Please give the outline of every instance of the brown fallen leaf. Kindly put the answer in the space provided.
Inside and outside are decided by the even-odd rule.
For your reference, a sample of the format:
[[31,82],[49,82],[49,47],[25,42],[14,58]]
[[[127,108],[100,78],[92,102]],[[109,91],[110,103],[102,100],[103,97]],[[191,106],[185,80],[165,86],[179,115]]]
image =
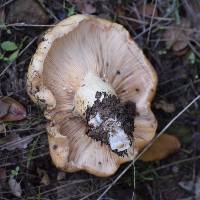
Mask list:
[[26,110],[23,105],[18,102],[12,98],[10,97],[4,97],[0,99],[0,121],[4,121],[2,122],[9,121],[18,121],[24,119],[26,116]]
[[139,159],[143,161],[151,161],[160,160],[165,158],[171,154],[172,154],[179,150],[181,145],[179,141],[175,136],[166,134],[164,134],[160,136],[153,144]]
[[173,23],[169,29],[165,31],[163,36],[165,41],[166,41],[166,45],[169,50],[171,47],[175,55],[180,56],[185,55],[188,50],[188,44],[190,40],[190,35],[192,34],[191,25],[190,21],[186,18],[182,18],[180,24],[176,25],[178,24]]

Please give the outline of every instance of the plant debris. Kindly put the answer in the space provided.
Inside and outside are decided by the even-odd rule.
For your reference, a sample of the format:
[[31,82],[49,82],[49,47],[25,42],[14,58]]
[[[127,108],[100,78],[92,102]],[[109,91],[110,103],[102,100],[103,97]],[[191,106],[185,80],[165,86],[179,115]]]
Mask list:
[[188,45],[190,40],[190,37],[192,33],[191,25],[190,21],[186,18],[182,18],[180,24],[173,23],[169,28],[165,31],[163,36],[165,41],[166,41],[166,45],[168,49],[172,48],[173,52],[178,56],[180,56],[185,55],[188,49]]
[[23,105],[18,102],[12,98],[8,97],[5,97],[0,99],[0,120],[3,121],[18,121],[24,119],[26,116],[26,110]]
[[20,183],[16,181],[16,179],[14,177],[10,176],[9,181],[9,186],[13,195],[17,197],[21,197],[22,193],[22,191]]
[[5,185],[6,181],[6,169],[4,168],[0,168],[0,190],[2,186],[3,187]]
[[156,109],[160,109],[167,113],[173,113],[175,110],[175,105],[171,103],[169,103],[163,100],[159,100],[161,101],[156,102],[154,105]]
[[11,3],[9,11],[7,15],[7,23],[19,23],[36,24],[47,24],[49,20],[49,18],[47,14],[37,1],[33,0],[25,0],[27,1],[21,0],[16,0],[12,3]]
[[41,179],[41,181],[40,182],[45,185],[49,185],[50,183],[50,179],[47,173],[48,172],[42,169],[38,168],[37,167],[37,172],[39,176]]
[[179,182],[179,186],[188,192],[193,193],[194,197],[193,199],[197,200],[200,199],[200,174],[199,175],[198,173],[195,181],[191,180],[185,181],[181,181]]
[[72,3],[76,4],[77,7],[79,11],[83,14],[92,14],[96,12],[96,7],[94,5],[94,1],[88,0],[90,1],[76,0],[72,0]]
[[5,149],[9,151],[11,151],[17,149],[26,149],[29,144],[33,140],[33,136],[20,137],[18,134],[14,133],[13,133],[11,134],[10,134],[0,139],[0,144],[1,144],[0,148],[1,150],[5,150]]
[[140,160],[145,161],[151,161],[160,160],[165,158],[171,154],[172,154],[178,151],[179,150],[181,145],[179,141],[175,136],[166,134],[164,134],[160,136],[152,145],[140,158]]
[[141,16],[149,18],[154,17],[158,17],[158,11],[156,7],[157,6],[151,3],[147,3],[149,4],[143,4],[140,6],[138,10]]

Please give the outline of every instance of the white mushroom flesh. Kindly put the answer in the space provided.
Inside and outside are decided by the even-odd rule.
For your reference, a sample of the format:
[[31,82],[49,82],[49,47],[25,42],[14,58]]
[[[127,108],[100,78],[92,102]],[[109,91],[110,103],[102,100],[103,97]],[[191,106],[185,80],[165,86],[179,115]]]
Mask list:
[[119,152],[126,150],[131,146],[130,141],[126,134],[125,134],[124,130],[119,127],[116,126],[111,133],[110,131],[109,134],[109,143],[112,150],[117,150]]
[[94,116],[96,117],[92,117],[88,122],[89,125],[94,125],[92,126],[96,127],[100,126],[103,121],[101,118],[100,114],[98,113]]

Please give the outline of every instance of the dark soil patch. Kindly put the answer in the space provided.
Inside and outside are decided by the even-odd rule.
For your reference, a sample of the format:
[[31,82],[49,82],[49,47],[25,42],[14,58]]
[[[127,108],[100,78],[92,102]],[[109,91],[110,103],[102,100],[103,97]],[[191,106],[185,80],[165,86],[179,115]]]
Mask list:
[[[133,141],[134,121],[135,112],[136,106],[135,108],[135,103],[131,102],[130,101],[122,104],[118,98],[114,95],[108,95],[107,93],[103,92],[97,92],[96,95],[96,101],[95,101],[93,106],[92,107],[88,107],[86,111],[86,119],[88,124],[88,128],[87,135],[92,138],[105,144],[109,145],[108,139],[110,130],[111,132],[115,125],[116,126],[117,126],[124,130],[124,131],[127,135],[130,141],[130,145],[131,145]],[[90,126],[89,121],[93,118],[98,114],[101,118],[101,122],[98,126],[94,126],[92,123]],[[126,154],[126,150],[124,151],[119,152],[117,151],[113,151],[119,155],[122,155]],[[101,100],[102,95],[103,95],[103,99]]]
[[[93,106],[92,107],[88,107],[86,111],[86,119],[88,124],[88,128],[87,135],[92,138],[105,144],[109,145],[108,139],[109,135],[109,133],[114,127],[112,126],[117,126],[124,130],[124,131],[127,135],[130,141],[130,145],[132,144],[133,140],[134,123],[135,109],[135,103],[131,102],[127,102],[123,104],[120,101],[115,95],[108,95],[107,93],[103,92],[97,92],[95,98],[96,96],[96,101],[95,101]],[[98,114],[101,118],[101,122],[98,126],[94,126],[92,123],[90,126],[89,121],[93,118]],[[117,151],[113,151],[119,155],[123,155],[127,152],[125,151],[119,152]],[[103,95],[103,99],[101,100],[102,95]]]

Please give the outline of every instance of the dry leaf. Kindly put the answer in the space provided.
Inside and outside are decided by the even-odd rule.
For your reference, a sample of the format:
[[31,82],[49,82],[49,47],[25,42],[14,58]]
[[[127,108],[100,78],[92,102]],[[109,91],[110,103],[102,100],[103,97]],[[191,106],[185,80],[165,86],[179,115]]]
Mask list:
[[140,158],[140,160],[145,161],[151,161],[160,160],[165,158],[171,154],[172,154],[179,150],[181,145],[179,141],[176,137],[172,135],[164,134],[165,135],[161,135],[153,144]]
[[60,181],[65,179],[66,175],[66,173],[61,171],[59,173],[58,171],[57,177],[57,181]]
[[178,25],[174,23],[173,23],[169,29],[165,31],[163,36],[165,41],[166,41],[167,48],[172,48],[173,52],[178,56],[184,55],[187,51],[188,49],[188,45],[190,38],[191,33],[192,35],[192,30],[190,29],[191,25],[190,21],[188,19],[184,18],[182,18],[181,21],[182,22]]
[[160,109],[167,113],[173,113],[175,110],[175,105],[167,102],[163,100],[158,101],[160,102],[155,103],[155,107],[156,109]]
[[12,98],[8,97],[3,97],[5,98],[1,98],[0,103],[0,120],[3,121],[16,121],[24,119],[26,116],[26,111],[23,105],[18,102]]
[[37,1],[33,0],[16,0],[12,2],[9,7],[9,10],[6,17],[7,23],[17,23],[21,22],[29,24],[47,24],[49,20],[49,16],[48,15],[45,11],[40,5]]
[[39,176],[41,179],[41,181],[40,182],[45,185],[49,185],[50,183],[50,179],[46,171],[42,169],[38,168],[37,167],[37,172]]
[[[150,3],[148,4],[144,4],[141,6],[140,6],[138,10],[141,16],[148,17],[153,17],[151,16],[155,17],[158,17],[158,12],[157,8],[155,8],[155,5]],[[155,11],[153,10],[155,9]]]
[[28,145],[33,139],[33,137],[31,136],[27,136],[22,138],[17,134],[13,133],[11,134],[10,134],[0,139],[0,145],[1,143],[0,149],[3,150],[5,149],[11,151],[11,150],[20,149],[26,149]]
[[10,176],[9,181],[9,186],[13,195],[17,197],[21,197],[22,191],[20,183],[17,182],[14,177]]

